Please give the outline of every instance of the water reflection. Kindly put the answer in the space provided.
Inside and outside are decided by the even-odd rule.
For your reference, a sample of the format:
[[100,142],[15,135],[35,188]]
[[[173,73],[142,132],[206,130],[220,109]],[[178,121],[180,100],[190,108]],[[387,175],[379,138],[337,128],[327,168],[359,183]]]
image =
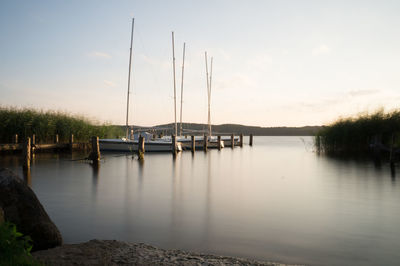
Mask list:
[[394,182],[396,178],[396,171],[395,164],[393,163],[390,164],[391,173],[392,181]]
[[[150,243],[165,248],[176,248],[286,262],[316,265],[395,265],[400,259],[397,247],[400,239],[398,203],[400,196],[395,180],[395,168],[382,161],[377,168],[373,161],[361,159],[344,159],[317,155],[309,149],[310,139],[275,137],[257,138],[256,146],[231,149],[179,153],[175,157],[170,154],[146,154],[143,162],[126,155],[105,154],[100,169],[79,161],[71,161],[71,155],[53,156],[38,154],[32,171],[31,186],[63,234],[66,244],[98,238]],[[22,172],[21,161],[17,158],[0,159],[0,166],[8,165]]]
[[96,199],[98,187],[99,179],[100,168],[100,164],[90,164],[90,166],[92,169],[92,195],[93,199]]

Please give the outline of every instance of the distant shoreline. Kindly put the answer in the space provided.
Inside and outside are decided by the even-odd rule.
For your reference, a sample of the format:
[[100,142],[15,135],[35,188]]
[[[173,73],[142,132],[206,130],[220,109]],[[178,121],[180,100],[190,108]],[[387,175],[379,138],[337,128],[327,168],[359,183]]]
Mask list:
[[[315,136],[324,126],[314,126],[292,127],[266,127],[250,126],[235,124],[222,124],[220,125],[212,125],[212,135],[225,134],[242,134],[247,135],[252,134],[255,136]],[[133,131],[155,131],[158,133],[164,133],[165,135],[169,135],[173,133],[174,125],[173,123],[158,125],[151,127],[137,126],[133,126]],[[182,123],[183,131],[185,135],[199,135],[204,134],[208,130],[206,124],[188,123]],[[125,128],[126,126],[120,125],[121,128]],[[179,128],[179,122],[178,125]]]

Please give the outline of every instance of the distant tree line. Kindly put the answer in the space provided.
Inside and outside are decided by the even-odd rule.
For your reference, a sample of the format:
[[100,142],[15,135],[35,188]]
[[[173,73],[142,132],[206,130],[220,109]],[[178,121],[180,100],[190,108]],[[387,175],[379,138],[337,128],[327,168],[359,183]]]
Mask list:
[[[234,135],[242,134],[247,135],[252,134],[256,136],[313,136],[323,127],[317,126],[291,127],[266,127],[248,126],[236,124],[224,124],[220,125],[212,125],[212,135],[225,134],[236,134]],[[145,127],[135,126],[133,127],[134,131],[152,131],[158,134],[162,133],[166,135],[174,134],[174,126],[173,122],[168,124],[159,125],[152,127]],[[184,134],[189,135],[202,135],[208,132],[207,124],[187,123],[183,123],[182,126]],[[179,133],[179,122],[178,124],[178,135]],[[122,125],[121,128],[125,128]]]

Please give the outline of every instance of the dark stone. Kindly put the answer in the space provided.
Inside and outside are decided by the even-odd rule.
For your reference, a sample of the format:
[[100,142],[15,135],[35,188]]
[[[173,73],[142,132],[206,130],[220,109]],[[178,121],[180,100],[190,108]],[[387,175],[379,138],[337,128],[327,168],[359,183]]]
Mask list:
[[62,244],[62,237],[59,231],[46,212],[34,193],[26,184],[23,180],[16,175],[10,170],[3,167],[0,171],[0,208],[2,208],[4,212],[4,219],[15,224],[20,232],[31,237],[33,241],[33,251],[52,248]]
[[0,207],[0,225],[5,221],[4,218],[4,212],[1,206]]

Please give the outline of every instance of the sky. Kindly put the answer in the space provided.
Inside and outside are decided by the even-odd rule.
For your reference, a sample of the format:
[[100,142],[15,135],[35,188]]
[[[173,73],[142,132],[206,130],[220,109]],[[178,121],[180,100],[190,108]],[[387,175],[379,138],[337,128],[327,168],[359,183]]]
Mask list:
[[213,57],[211,104],[211,122],[215,124],[232,123],[267,127],[284,126],[326,125],[341,117],[373,112],[381,108],[387,111],[397,108],[400,101],[400,1],[300,1],[296,0],[256,1],[215,0],[123,1],[58,1],[0,0],[0,106],[62,111],[75,115],[83,115],[99,123],[125,124],[131,21],[135,17],[133,48],[129,124],[149,126],[174,122],[174,97],[171,32],[175,34],[177,117],[179,122],[180,95],[183,43],[186,43],[183,102],[183,122],[207,123],[207,90],[204,52]]

